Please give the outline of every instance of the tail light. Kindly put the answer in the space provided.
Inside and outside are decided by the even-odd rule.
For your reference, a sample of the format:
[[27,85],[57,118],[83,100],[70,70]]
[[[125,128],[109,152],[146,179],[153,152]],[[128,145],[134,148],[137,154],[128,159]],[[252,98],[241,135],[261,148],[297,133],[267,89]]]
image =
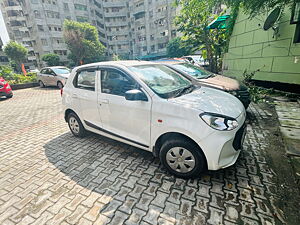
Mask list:
[[63,93],[63,88],[61,88],[60,91],[61,97]]

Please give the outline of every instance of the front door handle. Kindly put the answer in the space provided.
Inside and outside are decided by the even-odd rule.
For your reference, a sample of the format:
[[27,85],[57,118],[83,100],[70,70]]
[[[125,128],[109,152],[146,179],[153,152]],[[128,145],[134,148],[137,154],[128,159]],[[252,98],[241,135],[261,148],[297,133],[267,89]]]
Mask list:
[[108,104],[109,102],[109,100],[107,99],[101,99],[100,102],[100,104]]

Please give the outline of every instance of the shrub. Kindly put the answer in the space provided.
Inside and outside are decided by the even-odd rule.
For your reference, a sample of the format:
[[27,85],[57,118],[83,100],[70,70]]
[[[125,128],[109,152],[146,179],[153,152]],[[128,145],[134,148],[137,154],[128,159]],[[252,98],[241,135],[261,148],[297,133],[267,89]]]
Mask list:
[[22,75],[24,74],[19,74],[13,73],[13,71],[11,67],[7,66],[0,66],[0,77],[2,77],[11,84],[19,84],[28,83],[37,82],[37,78],[36,75],[38,74],[31,72],[26,75],[28,76]]

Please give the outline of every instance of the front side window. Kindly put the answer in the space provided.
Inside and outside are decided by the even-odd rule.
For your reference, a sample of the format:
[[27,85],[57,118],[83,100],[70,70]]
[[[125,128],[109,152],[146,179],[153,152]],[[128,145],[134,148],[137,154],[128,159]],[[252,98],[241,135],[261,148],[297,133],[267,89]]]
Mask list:
[[197,66],[191,65],[193,64],[185,63],[181,63],[179,64],[173,64],[172,66],[179,71],[181,71],[191,76],[192,76],[197,79],[201,79],[209,77],[212,74],[207,71],[204,70]]
[[121,96],[125,96],[125,93],[130,90],[136,89],[138,88],[138,84],[131,78],[120,71],[118,70],[110,69],[106,69],[108,70],[102,70],[101,73],[101,92],[104,93],[108,94]]
[[96,70],[84,70],[79,72],[78,72],[76,77],[75,79],[74,86],[77,88],[84,89],[92,91],[95,91],[95,84]]
[[192,83],[187,79],[182,76],[173,70],[163,65],[158,65],[155,64],[151,65],[144,65],[128,67],[131,71],[136,73],[142,81],[158,95],[163,98],[169,98],[178,96],[179,93],[186,88],[192,86]]

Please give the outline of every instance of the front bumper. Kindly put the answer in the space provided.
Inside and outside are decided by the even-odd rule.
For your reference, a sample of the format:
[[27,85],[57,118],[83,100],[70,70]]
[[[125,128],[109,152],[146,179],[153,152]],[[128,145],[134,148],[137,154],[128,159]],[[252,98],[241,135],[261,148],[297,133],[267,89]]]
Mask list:
[[237,119],[240,125],[237,129],[230,131],[216,131],[207,137],[202,142],[198,143],[202,149],[206,157],[207,161],[208,169],[211,170],[216,170],[228,167],[235,163],[239,155],[243,145],[244,138],[246,133],[246,128],[245,121],[246,115],[244,111]]
[[241,88],[243,89],[233,91],[229,91],[229,93],[233,95],[239,99],[242,103],[246,109],[247,109],[249,105],[251,102],[251,97],[249,92],[247,88]]

